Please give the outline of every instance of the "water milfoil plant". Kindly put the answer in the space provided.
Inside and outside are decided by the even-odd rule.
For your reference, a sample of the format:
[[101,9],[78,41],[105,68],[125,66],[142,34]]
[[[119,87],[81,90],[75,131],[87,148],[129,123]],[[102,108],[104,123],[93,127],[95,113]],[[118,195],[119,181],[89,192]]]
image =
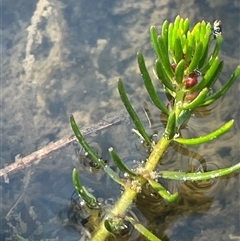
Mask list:
[[211,179],[226,175],[240,169],[240,163],[233,166],[211,171],[201,171],[190,173],[170,170],[164,171],[159,171],[155,168],[160,162],[167,148],[173,141],[183,145],[197,145],[208,142],[226,133],[234,125],[234,120],[230,120],[222,126],[205,135],[194,138],[186,138],[181,135],[181,130],[197,108],[210,105],[226,93],[240,75],[240,67],[238,66],[230,77],[219,90],[214,91],[214,86],[223,68],[224,63],[218,57],[222,41],[221,22],[216,20],[213,25],[204,21],[198,23],[190,30],[190,20],[177,16],[173,23],[164,21],[160,35],[153,25],[150,29],[151,40],[156,56],[156,60],[154,68],[154,72],[166,95],[166,100],[160,99],[145,64],[143,54],[138,51],[137,56],[139,68],[147,91],[152,101],[159,111],[167,116],[167,122],[162,136],[157,140],[148,134],[128,98],[122,80],[118,80],[118,88],[121,99],[135,126],[135,132],[148,147],[149,155],[142,166],[133,170],[126,166],[117,152],[110,146],[109,152],[117,168],[126,174],[123,178],[103,161],[85,140],[76,123],[73,116],[70,117],[71,126],[78,140],[93,162],[122,187],[123,193],[111,210],[105,212],[101,203],[81,184],[78,171],[74,169],[72,175],[74,186],[87,207],[91,216],[91,210],[97,210],[98,216],[97,223],[90,239],[96,241],[106,240],[109,235],[118,235],[125,228],[126,222],[132,224],[139,232],[150,240],[160,240],[133,217],[127,213],[137,196],[147,183],[167,202],[176,202],[179,198],[179,192],[171,193],[158,181],[160,177],[164,179],[188,181],[199,181]]

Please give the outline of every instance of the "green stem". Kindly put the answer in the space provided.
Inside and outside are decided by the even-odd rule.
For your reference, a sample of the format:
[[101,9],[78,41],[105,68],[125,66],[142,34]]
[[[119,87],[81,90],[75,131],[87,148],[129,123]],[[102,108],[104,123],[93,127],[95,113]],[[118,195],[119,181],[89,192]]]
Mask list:
[[[132,204],[138,193],[136,189],[127,188],[124,192],[121,197],[110,212],[112,216],[124,216],[130,205]],[[145,170],[150,173],[154,170],[156,166],[159,162],[162,156],[169,144],[170,144],[171,140],[168,140],[164,137],[163,136],[155,146],[154,146],[152,151],[147,161],[145,166]],[[110,235],[109,231],[105,228],[104,221],[104,219],[103,219],[95,233],[94,233],[92,238],[91,241],[104,241]],[[140,181],[140,185],[143,186],[146,182],[146,180],[142,179]]]
[[169,140],[167,139],[163,136],[154,147],[146,163],[145,168],[148,172],[153,172],[156,166],[160,161],[160,159],[165,151],[172,140]]
[[[126,211],[132,203],[135,198],[137,194],[136,190],[126,189],[124,193],[123,193],[121,197],[110,212],[111,212],[111,216],[124,216],[124,215]],[[91,241],[105,241],[108,236],[110,235],[109,231],[105,228],[104,222],[105,220],[103,219],[95,233],[94,233],[92,238]]]

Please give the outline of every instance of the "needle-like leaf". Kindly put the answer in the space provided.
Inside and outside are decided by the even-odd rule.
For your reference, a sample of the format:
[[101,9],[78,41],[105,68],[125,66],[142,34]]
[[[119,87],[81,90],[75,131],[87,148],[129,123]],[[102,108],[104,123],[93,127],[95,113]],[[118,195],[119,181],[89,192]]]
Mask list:
[[169,24],[167,20],[165,20],[162,26],[162,35],[163,41],[167,49],[168,49],[168,32]]
[[197,45],[193,56],[191,62],[189,66],[186,70],[186,72],[185,70],[186,74],[190,74],[192,72],[196,69],[198,68],[198,64],[202,56],[201,57],[203,46],[202,42],[200,41]]
[[140,233],[148,239],[146,240],[153,241],[163,241],[156,236],[150,231],[147,229],[139,222],[130,217],[126,216],[125,219],[133,225],[135,229],[139,231],[139,233]]
[[180,37],[177,37],[175,41],[175,50],[174,54],[175,52],[174,56],[177,64],[178,63],[183,59],[183,48],[181,42]]
[[174,142],[175,141],[181,144],[188,145],[196,145],[208,142],[214,139],[219,137],[224,134],[230,130],[234,123],[234,120],[230,120],[221,127],[213,132],[210,133],[206,135],[195,138],[191,138],[187,139],[183,138],[174,138]]
[[160,60],[162,64],[165,71],[169,78],[173,78],[174,74],[172,67],[170,63],[169,54],[168,50],[164,43],[164,40],[161,35],[160,37],[159,35],[158,40],[160,51]]
[[221,68],[222,64],[220,64],[220,59],[219,61],[218,57],[217,57],[211,66],[206,73],[201,81],[195,86],[191,88],[191,91],[197,91],[202,89],[207,86],[212,86],[212,82],[215,82],[216,80],[216,76],[217,78],[221,71]]
[[212,103],[219,98],[225,94],[228,90],[235,82],[240,75],[240,66],[238,66],[235,70],[233,74],[232,74],[230,78],[224,85],[221,89],[212,95],[206,98],[206,99],[203,105],[207,106],[208,105]]
[[91,158],[95,163],[99,165],[100,165],[103,169],[105,165],[104,163],[94,150],[90,146],[86,141],[83,136],[78,127],[72,114],[70,117],[70,123],[74,133],[77,138],[79,142]]
[[158,173],[159,177],[166,179],[173,180],[192,181],[200,181],[207,180],[224,176],[228,175],[238,170],[240,170],[240,163],[237,163],[236,165],[229,167],[211,171],[194,173],[189,173],[173,171],[163,171]]
[[134,177],[138,176],[137,175],[137,174],[129,169],[123,162],[118,155],[111,146],[109,149],[109,152],[114,162],[121,172],[122,171],[124,173],[126,173],[131,176]]
[[142,75],[145,86],[151,99],[156,106],[165,113],[168,114],[169,112],[169,111],[158,96],[152,83],[152,81],[150,77],[146,67],[145,64],[144,58],[141,52],[137,52],[139,53],[137,55],[139,68]]
[[185,66],[185,61],[183,58],[178,64],[175,70],[175,74],[176,80],[178,84],[182,84],[183,83],[183,79]]
[[175,88],[173,87],[172,80],[167,74],[163,66],[163,63],[159,60],[157,60],[156,63],[156,74],[159,79],[164,86],[166,88],[173,92],[175,92]]
[[153,47],[154,50],[157,57],[158,58],[160,58],[160,49],[158,41],[158,36],[155,26],[151,26],[150,30],[150,34]]
[[176,133],[176,114],[173,110],[173,112],[171,112],[168,118],[168,120],[166,128],[164,134],[163,133],[164,137],[168,140],[171,140],[174,136]]
[[101,208],[100,204],[99,204],[94,196],[86,190],[87,189],[83,186],[82,185],[79,179],[78,173],[75,167],[72,172],[72,178],[75,188],[79,194],[86,203],[90,208],[99,209]]
[[177,193],[172,194],[168,191],[159,183],[153,180],[148,180],[148,182],[151,186],[161,197],[167,201],[172,203],[177,201],[179,198],[179,194]]
[[204,88],[192,102],[188,103],[184,103],[183,108],[185,110],[193,110],[200,106],[203,103],[207,96],[209,90],[207,89],[209,88]]
[[131,104],[126,94],[126,93],[123,82],[121,79],[119,79],[118,84],[118,88],[120,95],[122,101],[135,125],[135,126],[146,142],[150,145],[152,144],[151,140],[147,133],[146,132],[139,118]]

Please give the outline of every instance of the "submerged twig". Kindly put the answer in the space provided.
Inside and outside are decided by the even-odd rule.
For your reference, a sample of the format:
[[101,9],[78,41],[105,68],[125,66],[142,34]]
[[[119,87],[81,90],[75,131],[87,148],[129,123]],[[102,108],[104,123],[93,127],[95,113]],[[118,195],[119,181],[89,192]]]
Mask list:
[[[63,138],[42,148],[42,149],[36,151],[25,157],[17,159],[15,162],[1,169],[0,170],[0,178],[6,177],[8,175],[15,173],[20,170],[32,164],[36,161],[39,161],[47,156],[54,151],[58,150],[68,145],[77,140],[75,136],[76,135],[64,138]],[[85,136],[89,135],[94,132],[99,131],[111,126],[119,124],[126,120],[126,116],[123,115],[125,114],[120,114],[114,116],[107,119],[101,120],[98,124],[87,127],[82,130],[82,134]]]

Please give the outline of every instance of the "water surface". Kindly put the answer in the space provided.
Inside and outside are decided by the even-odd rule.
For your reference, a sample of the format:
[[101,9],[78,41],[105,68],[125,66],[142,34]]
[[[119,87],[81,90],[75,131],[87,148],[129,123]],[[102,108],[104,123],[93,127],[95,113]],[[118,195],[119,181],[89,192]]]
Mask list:
[[[189,17],[192,23],[203,20],[211,22],[217,19],[222,19],[224,40],[221,56],[225,63],[224,69],[217,85],[219,89],[239,63],[239,6],[235,0],[230,3],[223,1],[114,1],[110,0],[100,1],[48,1],[41,0],[37,1],[19,1],[13,4],[7,1],[2,3],[2,87],[1,117],[2,137],[1,168],[14,162],[16,154],[24,157],[54,141],[73,135],[69,125],[69,115],[73,113],[80,126],[84,127],[97,123],[108,114],[114,115],[123,109],[116,87],[118,78],[123,78],[132,102],[147,125],[142,108],[143,101],[147,101],[156,122],[159,122],[159,112],[151,104],[142,83],[136,61],[136,52],[140,50],[144,53],[147,65],[151,70],[154,60],[154,56],[149,39],[149,27],[154,24],[160,30],[160,26],[165,19],[172,21],[179,14],[183,17]],[[44,160],[9,177],[9,184],[1,181],[2,201],[2,235],[9,241],[18,234],[26,238],[37,240],[45,239],[78,240],[82,231],[75,227],[71,231],[65,228],[58,216],[61,210],[68,207],[73,188],[71,182],[71,171],[77,162],[73,146],[69,146],[50,155]],[[191,206],[188,201],[182,203],[178,208],[171,209],[170,213],[154,217],[144,214],[148,219],[148,225],[170,240],[233,240],[234,235],[239,237],[239,203],[238,176],[230,179],[222,179],[209,191],[203,194],[208,196],[205,206],[201,203]],[[239,89],[237,82],[226,96],[220,100],[210,113],[203,118],[197,116],[191,120],[184,134],[190,136],[206,133],[232,118],[236,120],[234,128],[226,135],[208,145],[202,145],[191,150],[202,155],[207,162],[226,167],[239,161]],[[123,123],[122,128],[110,132],[110,137],[105,137],[99,133],[92,137],[92,141],[98,141],[107,154],[107,147],[113,146],[119,150],[122,157],[137,156],[136,149],[133,154],[129,148],[135,140],[130,133],[131,126]],[[162,168],[188,168],[189,164],[196,165],[197,161],[177,154],[169,152]],[[171,184],[171,188],[180,187],[183,193],[189,193],[186,185]],[[96,179],[109,184],[99,173]],[[106,195],[101,185],[99,193]],[[201,206],[199,213],[195,212],[197,205]],[[95,189],[95,184],[89,183],[90,187]],[[91,178],[85,178],[90,182]]]

